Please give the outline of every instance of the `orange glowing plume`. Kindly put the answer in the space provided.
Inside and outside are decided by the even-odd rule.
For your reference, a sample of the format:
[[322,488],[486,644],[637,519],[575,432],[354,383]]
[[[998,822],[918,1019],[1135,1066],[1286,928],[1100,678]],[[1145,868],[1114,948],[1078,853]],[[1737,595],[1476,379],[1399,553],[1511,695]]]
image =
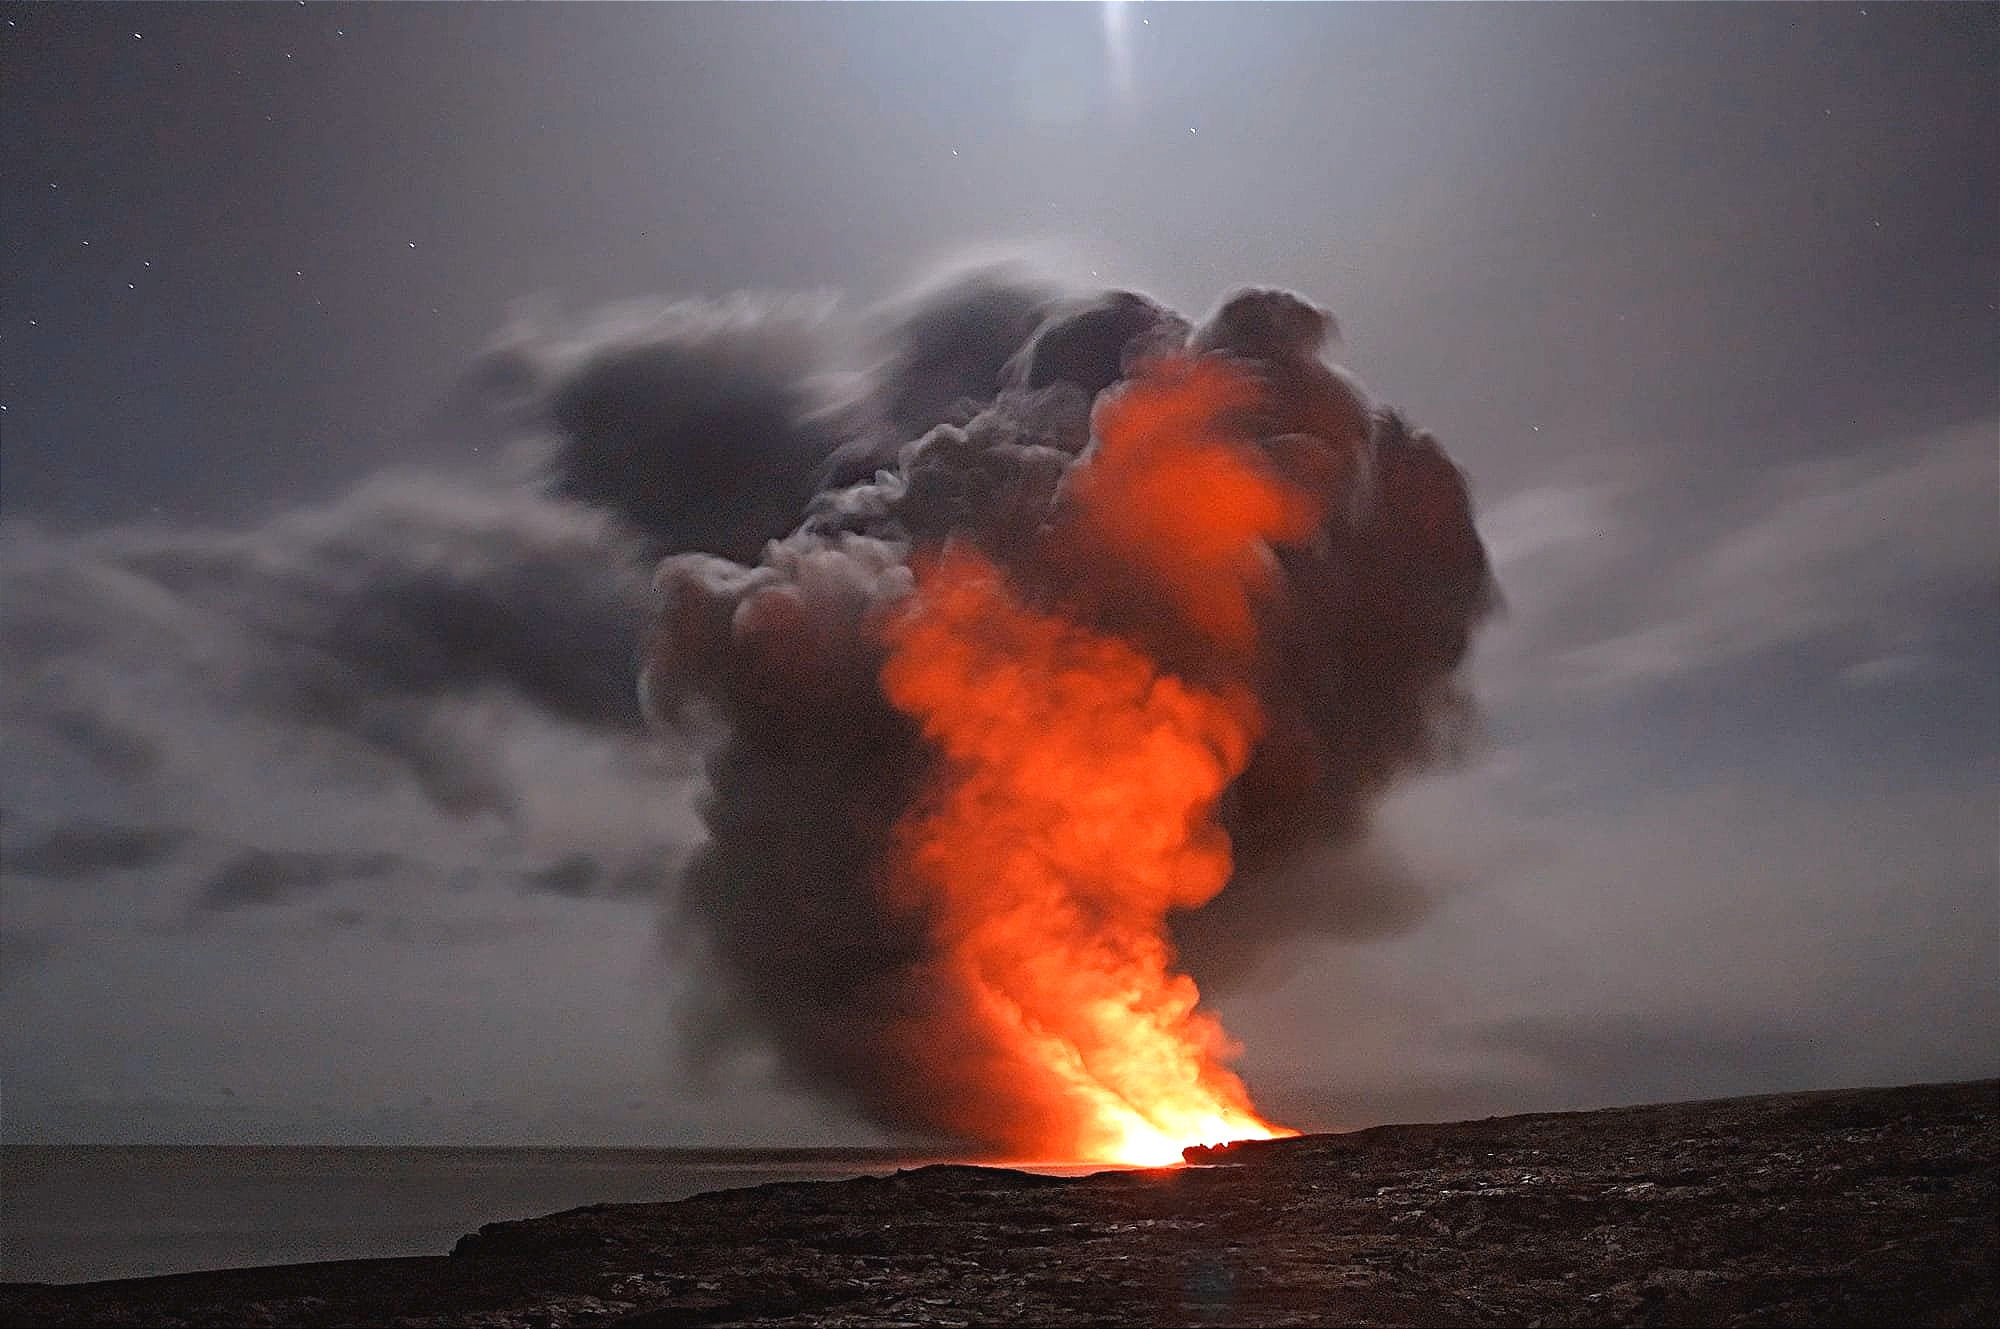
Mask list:
[[[901,824],[891,889],[929,920],[938,951],[938,979],[957,988],[975,1024],[1017,1067],[1022,1101],[1057,1105],[1034,1115],[1017,1146],[1040,1157],[1153,1165],[1178,1161],[1185,1145],[1292,1133],[1259,1118],[1241,1081],[1223,1064],[1236,1051],[1188,976],[1174,972],[1166,913],[1202,905],[1224,887],[1232,870],[1230,843],[1214,817],[1218,798],[1246,763],[1263,721],[1249,687],[1236,683],[1255,655],[1257,602],[1275,573],[1268,545],[1304,538],[1317,518],[1313,501],[1268,468],[1254,443],[1229,431],[1228,415],[1255,403],[1255,387],[1239,372],[1213,359],[1162,363],[1099,406],[1097,453],[1075,471],[1065,507],[1048,539],[1072,569],[1116,568],[1113,586],[1068,586],[1034,604],[986,557],[957,545],[919,567],[916,592],[884,629],[890,650],[881,679],[892,704],[917,719],[944,759],[933,787]],[[1169,620],[1147,634],[1111,635],[1072,608],[1134,587]],[[1158,634],[1205,661],[1204,682],[1169,672],[1136,639]]]

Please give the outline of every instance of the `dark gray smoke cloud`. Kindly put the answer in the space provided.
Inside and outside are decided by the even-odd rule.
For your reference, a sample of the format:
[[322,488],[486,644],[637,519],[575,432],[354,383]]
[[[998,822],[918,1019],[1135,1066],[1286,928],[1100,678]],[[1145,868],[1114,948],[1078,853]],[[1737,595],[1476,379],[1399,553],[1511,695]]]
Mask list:
[[[358,882],[416,880],[433,871],[390,835],[378,848],[261,840],[161,822],[159,789],[188,766],[171,711],[188,702],[271,729],[256,744],[334,752],[337,778],[407,783],[447,821],[517,817],[521,764],[491,739],[492,708],[606,739],[618,795],[667,771],[637,759],[646,715],[703,753],[705,840],[691,846],[629,811],[604,850],[584,840],[518,846],[504,877],[538,896],[667,895],[671,942],[699,965],[688,1041],[696,1064],[768,1049],[792,1078],[898,1128],[988,1142],[1006,1136],[992,1100],[1005,1066],[974,1042],[907,1038],[908,1029],[954,1030],[954,1014],[923,979],[923,920],[883,909],[879,887],[890,834],[931,771],[932,755],[880,692],[881,646],[870,617],[909,592],[913,552],[971,540],[1036,595],[1090,583],[1098,625],[1166,651],[1145,585],[1108,566],[1081,571],[1042,536],[1076,467],[1089,465],[1093,403],[1166,351],[1231,357],[1265,388],[1252,429],[1282,468],[1319,489],[1327,516],[1313,541],[1279,552],[1283,583],[1255,678],[1270,728],[1223,809],[1238,851],[1238,877],[1214,902],[1173,922],[1185,965],[1208,986],[1238,981],[1287,938],[1395,932],[1423,915],[1423,888],[1366,835],[1369,807],[1397,775],[1449,754],[1468,715],[1455,675],[1492,590],[1461,477],[1436,444],[1323,361],[1332,319],[1287,291],[1240,291],[1199,327],[1138,293],[1072,293],[1016,268],[988,268],[947,280],[845,326],[822,300],[757,296],[614,313],[569,330],[516,329],[478,364],[468,386],[543,458],[539,487],[442,476],[380,475],[339,500],[236,533],[131,529],[58,538],[16,524],[0,534],[7,593],[0,605],[0,703],[23,750],[61,753],[30,789],[10,788],[5,848],[8,872],[52,880],[169,866],[184,853],[193,909],[208,914],[294,902]],[[64,821],[65,780],[128,788],[130,820]]]
[[845,435],[833,390],[821,378],[829,300],[744,294],[721,301],[684,300],[658,309],[617,309],[572,329],[523,324],[488,353],[470,377],[472,391],[551,439],[548,473],[554,493],[615,513],[657,553],[694,549],[752,561],[765,541],[787,533],[818,486],[818,470]]
[[1368,809],[1398,775],[1452,753],[1470,713],[1456,680],[1473,629],[1494,603],[1491,578],[1462,477],[1436,443],[1321,360],[1333,319],[1288,291],[1242,290],[1199,327],[1133,292],[1068,298],[987,274],[940,288],[914,306],[850,419],[859,431],[839,448],[804,522],[752,564],[699,552],[667,558],[657,576],[661,607],[643,685],[650,712],[662,725],[702,727],[720,714],[728,736],[708,755],[707,840],[691,860],[673,912],[673,934],[708,970],[693,1028],[698,1061],[768,1044],[794,1076],[897,1127],[994,1144],[1010,1140],[1004,1057],[983,1045],[926,975],[923,919],[885,908],[880,890],[892,831],[931,770],[932,753],[881,694],[875,614],[909,592],[911,555],[953,539],[973,541],[1033,594],[1074,603],[1073,582],[1111,589],[1092,602],[1098,626],[1162,648],[1143,585],[1112,568],[1078,568],[1043,538],[1072,470],[1089,464],[1093,401],[1166,350],[1230,357],[1265,389],[1252,428],[1276,461],[1320,490],[1327,515],[1314,541],[1282,552],[1282,594],[1265,628],[1267,661],[1253,678],[1271,729],[1229,795],[1224,817],[1240,853],[1238,878],[1212,903],[1175,921],[1184,962],[1199,980],[1239,979],[1277,942],[1307,934],[1364,935],[1407,927],[1425,908],[1421,887],[1366,839]]
[[896,302],[877,316],[882,326],[859,400],[851,404],[846,420],[848,435],[828,466],[825,488],[834,489],[869,479],[878,468],[892,465],[901,447],[942,423],[965,424],[1002,388],[1010,362],[1055,306],[1061,295],[1057,287],[1018,266],[1001,264],[952,275]]

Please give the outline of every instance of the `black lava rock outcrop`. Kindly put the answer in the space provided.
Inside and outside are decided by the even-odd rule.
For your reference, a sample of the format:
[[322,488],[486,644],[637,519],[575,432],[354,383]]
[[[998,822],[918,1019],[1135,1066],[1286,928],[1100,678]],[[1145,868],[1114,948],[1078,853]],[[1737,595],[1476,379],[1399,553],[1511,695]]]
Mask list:
[[273,1267],[71,1286],[0,1285],[0,1324],[504,1327],[794,1325],[1991,1325],[2000,1317],[2000,1081],[1804,1094],[1368,1130],[1191,1152],[1204,1167],[1059,1178],[991,1168],[939,1166],[843,1182],[776,1184],[655,1205],[597,1206],[482,1228],[439,1257]]

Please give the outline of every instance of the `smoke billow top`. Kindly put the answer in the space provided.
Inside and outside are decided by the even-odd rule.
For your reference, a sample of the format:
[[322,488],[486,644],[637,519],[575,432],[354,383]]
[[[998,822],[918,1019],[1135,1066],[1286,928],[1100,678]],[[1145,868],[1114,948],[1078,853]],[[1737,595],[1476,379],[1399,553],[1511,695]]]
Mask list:
[[1307,933],[1358,934],[1401,926],[1422,910],[1421,893],[1364,840],[1370,806],[1398,776],[1448,754],[1469,712],[1455,675],[1494,592],[1462,477],[1438,445],[1324,361],[1332,318],[1288,291],[1243,289],[1198,326],[1136,293],[1074,298],[1010,274],[984,272],[930,292],[893,319],[868,370],[842,379],[819,370],[798,306],[781,309],[775,338],[741,305],[572,356],[538,390],[562,438],[555,467],[561,491],[615,509],[663,552],[640,692],[655,725],[695,736],[706,752],[706,833],[671,902],[670,935],[705,971],[691,1023],[696,1060],[767,1047],[794,1077],[892,1127],[1044,1156],[1155,1159],[1204,1138],[1271,1133],[1230,1071],[1227,1035],[1199,1005],[1196,983],[1227,984],[1272,944]]

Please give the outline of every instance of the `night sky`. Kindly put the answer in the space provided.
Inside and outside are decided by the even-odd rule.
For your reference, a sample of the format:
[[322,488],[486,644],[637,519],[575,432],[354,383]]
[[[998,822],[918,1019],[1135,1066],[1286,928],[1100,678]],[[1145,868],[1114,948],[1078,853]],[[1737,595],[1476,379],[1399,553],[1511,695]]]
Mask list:
[[953,264],[1019,254],[1077,285],[1128,285],[1197,315],[1243,282],[1295,287],[1339,315],[1347,365],[1443,440],[1469,474],[1508,607],[1472,667],[1488,733],[1469,763],[1399,793],[1382,829],[1435,896],[1423,923],[1392,938],[1299,942],[1221,1004],[1262,1107],[1300,1127],[1994,1073],[2000,916],[1993,824],[2000,749],[2000,169],[2000,18],[1991,6],[404,5],[9,5],[0,6],[0,516],[1,1059],[8,1139],[865,1143],[873,1131],[741,1063],[700,1084],[674,1068],[671,1023],[686,978],[662,952],[644,866],[685,852],[700,781],[685,756],[527,695],[412,676],[422,616],[383,614],[377,656],[321,658],[445,530],[480,551],[567,547],[531,491],[538,444],[481,393],[481,354],[532,325],[588,341],[604,307],[752,290],[829,293],[836,326]]

